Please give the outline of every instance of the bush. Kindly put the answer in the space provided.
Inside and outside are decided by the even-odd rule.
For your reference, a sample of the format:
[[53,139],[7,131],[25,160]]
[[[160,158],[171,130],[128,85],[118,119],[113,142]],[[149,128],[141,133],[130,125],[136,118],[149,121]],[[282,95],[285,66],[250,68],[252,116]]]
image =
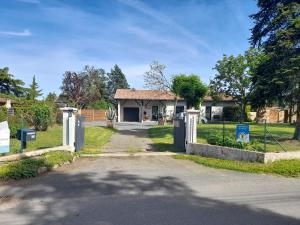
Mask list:
[[32,112],[32,124],[38,132],[39,131],[46,131],[51,121],[51,111],[50,107],[45,104],[40,103],[32,106],[30,109]]
[[26,120],[22,118],[17,116],[12,116],[14,117],[9,117],[8,119],[8,123],[10,131],[10,134],[11,138],[16,138],[17,134],[17,130],[28,126],[28,124]]
[[112,107],[112,105],[104,100],[101,100],[90,104],[89,107],[89,108],[96,109],[108,109]]
[[232,137],[227,135],[224,136],[224,142],[223,139],[223,135],[221,134],[210,134],[207,139],[208,143],[212,145],[224,146],[229,147],[241,149],[246,149],[248,145],[247,143],[236,142],[235,138]]
[[53,166],[58,164],[59,165],[63,164],[65,162],[71,162],[73,158],[73,154],[67,151],[57,151],[55,152],[50,152],[46,153],[39,157],[35,158],[28,158],[12,162],[7,163],[3,165],[0,165],[0,180],[4,180],[13,179],[17,180],[25,178],[36,177],[38,174],[38,168],[46,166],[49,169],[53,168]]
[[7,119],[7,108],[5,107],[0,107],[0,122],[6,121]]

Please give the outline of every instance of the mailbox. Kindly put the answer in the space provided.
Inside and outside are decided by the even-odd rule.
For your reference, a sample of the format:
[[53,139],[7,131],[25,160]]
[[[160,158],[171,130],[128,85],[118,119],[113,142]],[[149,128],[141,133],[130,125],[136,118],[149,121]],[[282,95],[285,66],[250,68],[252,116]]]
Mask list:
[[22,153],[23,149],[26,149],[27,145],[27,141],[32,141],[36,140],[36,131],[33,129],[21,129],[17,130],[17,139],[21,141],[21,151]]

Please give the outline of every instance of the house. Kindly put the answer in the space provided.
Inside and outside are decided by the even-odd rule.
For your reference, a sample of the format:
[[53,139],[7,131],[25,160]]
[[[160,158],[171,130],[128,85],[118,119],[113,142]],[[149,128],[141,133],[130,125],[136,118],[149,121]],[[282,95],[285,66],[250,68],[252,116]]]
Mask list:
[[15,102],[15,101],[8,98],[0,98],[0,107],[12,108],[12,105],[17,102]]
[[[118,102],[117,106],[117,110],[118,122],[124,122],[122,121],[132,122],[157,121],[159,116],[159,112],[165,112],[167,120],[171,120],[174,112],[175,99],[175,95],[171,92],[156,90],[147,90],[125,89],[117,89],[114,97]],[[176,113],[182,112],[186,109],[187,105],[185,100],[181,98],[177,99]]]
[[223,115],[223,107],[236,105],[236,101],[230,96],[222,96],[220,100],[217,102],[210,96],[205,96],[201,105],[199,109],[200,111],[200,115],[201,117],[205,117],[208,120],[221,120]]

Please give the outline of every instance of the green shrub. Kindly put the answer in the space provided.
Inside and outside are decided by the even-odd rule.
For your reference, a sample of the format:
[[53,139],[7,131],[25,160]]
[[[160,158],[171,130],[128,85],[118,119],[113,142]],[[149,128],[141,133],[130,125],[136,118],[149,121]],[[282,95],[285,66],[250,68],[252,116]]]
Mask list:
[[0,107],[0,122],[6,121],[7,119],[7,108],[5,107]]
[[53,168],[53,166],[57,164],[61,165],[65,162],[71,162],[73,158],[73,154],[67,151],[57,151],[55,152],[50,152],[46,153],[39,157],[35,158],[28,158],[12,162],[7,163],[3,165],[0,165],[0,180],[4,180],[13,179],[17,180],[25,178],[36,177],[38,174],[38,168],[46,166],[49,169]]
[[46,131],[51,121],[51,110],[49,106],[45,104],[41,103],[40,103],[32,106],[30,109],[32,113],[32,124],[38,132],[39,131]]
[[216,133],[218,134],[210,134],[207,138],[207,142],[212,145],[224,146],[229,147],[241,149],[245,149],[249,146],[248,145],[247,143],[236,142],[235,138],[227,135],[224,136],[224,140],[223,141],[223,136],[224,135]]
[[90,108],[97,109],[110,109],[108,108],[112,107],[112,105],[104,100],[102,98],[102,100],[95,102],[89,105]]
[[16,138],[17,134],[17,130],[28,126],[28,124],[26,120],[22,118],[17,116],[12,116],[14,117],[9,117],[8,119],[8,123],[10,131],[10,134],[11,138]]
[[9,163],[1,166],[0,169],[0,179],[13,179],[18,180],[24,178],[34,177],[37,176],[37,172],[38,168],[44,165],[44,160],[42,159],[37,159],[27,158],[29,159],[25,159],[18,161]]

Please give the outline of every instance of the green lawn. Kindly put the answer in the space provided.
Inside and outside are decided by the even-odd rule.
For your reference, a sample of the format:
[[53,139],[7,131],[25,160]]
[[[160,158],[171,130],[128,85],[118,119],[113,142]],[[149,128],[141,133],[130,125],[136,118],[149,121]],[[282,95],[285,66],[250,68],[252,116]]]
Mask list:
[[[102,146],[107,143],[109,139],[114,132],[114,130],[102,127],[85,127],[85,145],[82,152],[89,153],[99,153]],[[27,142],[27,147],[26,151],[30,151],[40,149],[53,147],[62,145],[62,126],[54,125],[56,126],[50,127],[46,132],[37,132],[36,140],[31,142]],[[16,139],[11,139],[11,144],[10,148],[12,153],[18,152],[20,148],[20,142]]]
[[282,160],[267,164],[255,163],[251,163],[238,161],[234,161],[218,159],[201,157],[202,156],[186,155],[178,155],[174,157],[177,159],[191,160],[195,162],[206,166],[215,168],[233,170],[243,172],[254,173],[258,173],[271,174],[280,175],[288,177],[299,177],[300,173],[300,160]]
[[[26,151],[30,151],[39,149],[48,148],[54,147],[62,145],[62,126],[56,125],[52,127],[49,127],[47,131],[43,132],[37,132],[36,139],[37,140],[33,141],[27,142],[27,147]],[[14,153],[18,152],[20,149],[20,143],[21,142],[16,139],[11,139],[10,146],[10,150],[13,154]]]
[[[292,139],[295,127],[291,125],[285,124],[268,124],[267,127],[268,131],[272,134],[272,136],[276,138],[287,151],[300,151],[300,142],[291,140]],[[223,125],[221,124],[199,124],[197,131],[197,137],[198,143],[202,143],[207,144],[207,137],[211,134],[220,133],[218,134],[222,135]],[[250,123],[250,141],[257,143],[253,146],[258,149],[260,148],[263,149],[264,143],[263,145],[264,139],[264,125],[262,124]],[[272,139],[268,135],[267,140],[267,152],[279,152],[284,150]],[[235,130],[236,124],[230,123],[232,124],[225,124],[225,135],[235,138]],[[249,150],[254,150],[253,148]]]
[[[285,147],[287,151],[300,151],[300,142],[298,141],[291,140],[294,130],[294,126],[289,125],[285,124],[271,124],[267,126],[268,129],[275,138],[279,140],[281,144]],[[167,125],[165,126],[157,126],[149,129],[149,135],[152,139],[157,149],[163,151],[174,151],[173,142],[173,125]],[[210,134],[214,134],[218,133],[222,134],[222,124],[199,124],[197,131],[197,137],[198,143],[202,143],[207,144],[207,138]],[[264,132],[264,124],[254,124],[250,123],[250,140],[256,143],[254,147],[263,148]],[[274,141],[268,138],[267,147],[267,152],[276,152],[283,151],[279,145]],[[235,138],[235,128],[236,124],[225,124],[225,135],[229,135]]]
[[101,147],[105,145],[109,140],[112,135],[115,131],[114,129],[108,128],[90,126],[85,128],[85,143],[84,148],[79,152],[82,153],[92,154],[95,153],[101,153]]

